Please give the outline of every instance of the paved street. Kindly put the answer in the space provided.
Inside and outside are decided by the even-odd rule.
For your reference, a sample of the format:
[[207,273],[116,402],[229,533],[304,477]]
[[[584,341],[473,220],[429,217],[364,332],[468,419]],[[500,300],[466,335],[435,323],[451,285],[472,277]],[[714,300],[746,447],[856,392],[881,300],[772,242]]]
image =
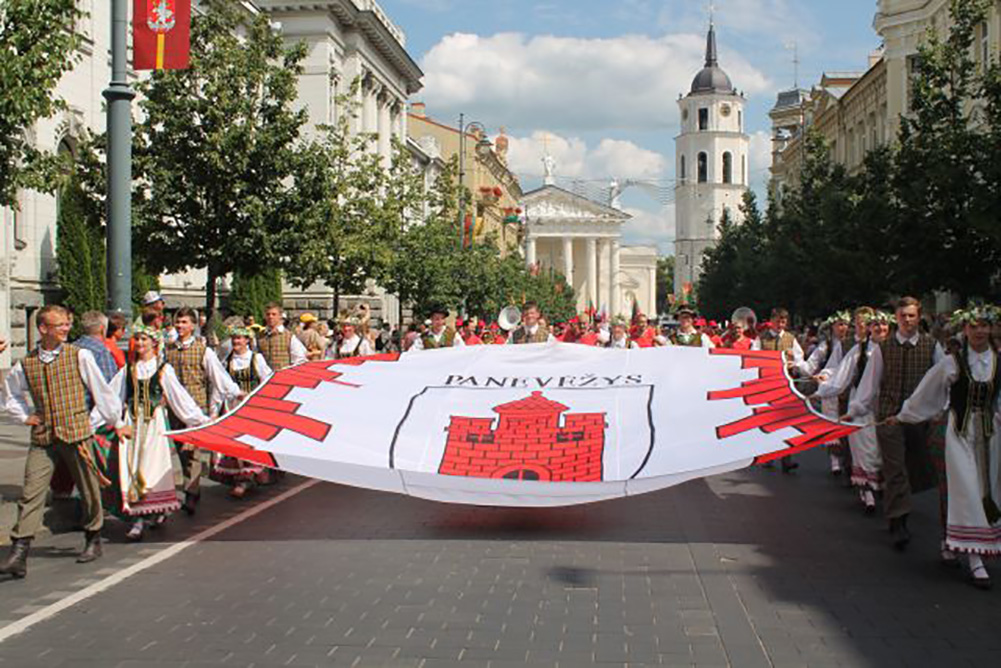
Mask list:
[[[804,468],[792,478],[774,471],[750,470],[627,500],[566,509],[524,510],[451,506],[319,483],[0,643],[1,666],[367,666],[676,665],[789,666],[996,665],[1001,658],[1001,592],[980,593],[937,564],[933,497],[925,495],[915,523],[916,545],[903,556],[886,547],[882,521],[861,516],[853,497],[823,473],[824,453],[804,455]],[[112,525],[106,558],[91,567],[72,563],[80,534],[59,534],[41,541],[26,581],[0,583],[0,630],[219,521],[305,483],[290,478],[245,504],[228,501],[216,487],[198,518],[175,517],[170,526],[141,545],[123,544],[121,525]]]

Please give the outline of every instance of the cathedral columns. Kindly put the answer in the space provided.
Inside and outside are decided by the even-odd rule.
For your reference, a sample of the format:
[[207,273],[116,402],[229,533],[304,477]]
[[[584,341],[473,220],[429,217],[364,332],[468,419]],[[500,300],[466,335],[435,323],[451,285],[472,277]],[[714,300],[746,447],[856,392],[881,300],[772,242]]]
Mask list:
[[589,236],[586,241],[587,273],[587,294],[588,302],[585,306],[589,305],[597,309],[601,307],[598,303],[598,287],[597,280],[598,276],[597,263],[597,239]]
[[526,240],[526,263],[531,269],[536,263],[537,251],[535,238],[530,236]]
[[620,315],[622,310],[621,297],[621,291],[619,283],[620,263],[620,246],[618,240],[610,240],[610,277],[609,282],[611,293],[610,307],[612,315]]
[[563,237],[563,252],[564,268],[563,272],[567,283],[572,289],[574,287],[573,256],[573,239],[569,237]]

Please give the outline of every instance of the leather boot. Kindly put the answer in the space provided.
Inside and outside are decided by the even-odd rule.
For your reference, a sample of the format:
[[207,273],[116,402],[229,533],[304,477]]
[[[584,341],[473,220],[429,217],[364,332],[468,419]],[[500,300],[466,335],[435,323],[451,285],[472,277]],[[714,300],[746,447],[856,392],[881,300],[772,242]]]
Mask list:
[[102,556],[102,552],[101,535],[99,531],[86,531],[85,536],[86,542],[83,550],[78,557],[76,562],[82,564],[92,562]]
[[31,539],[29,538],[22,538],[20,539],[14,539],[8,557],[0,566],[0,574],[10,575],[15,579],[21,579],[25,577],[27,572],[27,560]]
[[911,536],[907,526],[907,515],[891,519],[890,531],[891,535],[891,542],[894,548],[900,551],[905,550],[910,540]]

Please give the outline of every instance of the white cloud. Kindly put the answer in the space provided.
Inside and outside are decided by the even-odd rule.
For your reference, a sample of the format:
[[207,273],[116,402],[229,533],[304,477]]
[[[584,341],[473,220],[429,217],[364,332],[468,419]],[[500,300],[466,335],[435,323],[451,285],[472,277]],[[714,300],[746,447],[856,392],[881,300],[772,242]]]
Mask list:
[[649,245],[658,247],[659,256],[674,255],[675,221],[675,212],[673,203],[658,210],[652,210],[627,207],[623,210],[633,217],[623,228],[622,243],[629,245]]
[[[704,63],[704,37],[696,34],[672,34],[659,38],[637,35],[591,39],[502,33],[486,37],[458,32],[444,38],[421,59],[425,75],[424,99],[435,114],[450,115],[461,110],[484,123],[527,129],[544,125],[562,130],[579,131],[625,128],[632,130],[660,130],[677,125],[677,95],[689,90],[692,78]],[[768,78],[740,56],[724,49],[720,61],[738,89],[753,93],[771,89]]]
[[568,137],[542,130],[537,130],[527,137],[511,136],[508,160],[509,167],[523,179],[541,176],[543,170],[541,160],[547,149],[557,162],[556,173],[558,177],[588,179],[648,179],[662,177],[666,164],[665,156],[641,147],[630,141],[605,138],[594,148],[589,147],[585,140],[574,136]]
[[766,185],[770,177],[769,169],[772,161],[772,151],[771,134],[767,131],[759,130],[750,135],[749,160],[751,172],[750,177],[750,186],[755,189]]

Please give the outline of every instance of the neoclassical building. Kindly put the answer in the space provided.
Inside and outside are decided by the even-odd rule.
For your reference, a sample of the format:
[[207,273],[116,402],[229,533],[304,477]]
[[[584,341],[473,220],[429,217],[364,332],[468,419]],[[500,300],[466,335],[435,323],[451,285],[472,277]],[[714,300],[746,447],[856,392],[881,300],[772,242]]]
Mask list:
[[744,192],[749,185],[748,158],[750,140],[744,129],[744,96],[735,89],[728,75],[719,67],[714,25],[709,26],[704,67],[694,78],[689,93],[678,100],[681,119],[681,132],[676,138],[676,162],[675,213],[676,217],[675,290],[680,294],[689,286],[695,286],[699,277],[704,253],[715,244],[718,236],[718,225],[725,209],[736,223],[743,222],[739,207]]
[[546,166],[549,176],[545,185],[524,195],[522,202],[525,218],[525,259],[529,266],[538,265],[542,271],[554,271],[564,276],[576,294],[578,311],[583,312],[591,307],[608,314],[629,316],[635,303],[640,311],[651,316],[656,315],[656,277],[657,251],[655,247],[639,246],[625,246],[621,244],[622,229],[631,218],[627,213],[556,186],[551,176],[551,166]]

